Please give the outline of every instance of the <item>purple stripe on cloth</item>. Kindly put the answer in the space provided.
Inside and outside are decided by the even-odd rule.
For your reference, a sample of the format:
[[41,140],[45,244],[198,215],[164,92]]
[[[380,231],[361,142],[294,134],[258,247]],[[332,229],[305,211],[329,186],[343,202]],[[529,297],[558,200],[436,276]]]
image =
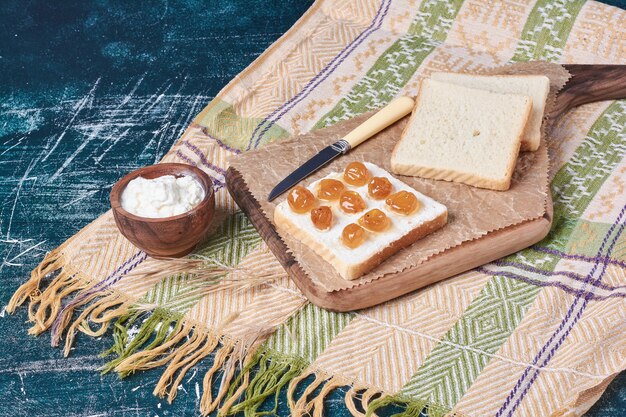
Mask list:
[[224,175],[226,174],[226,171],[222,168],[211,163],[207,160],[203,152],[197,147],[190,142],[186,140],[181,142],[184,145],[197,155],[202,163],[202,164],[211,169]]
[[241,150],[234,148],[231,147],[219,139],[209,134],[208,130],[206,127],[202,127],[201,130],[205,136],[214,141],[221,147],[227,150],[237,154],[241,154],[242,152]]
[[[581,282],[585,282],[585,276],[580,274],[568,271],[547,271],[528,265],[522,263],[506,261],[495,261],[490,264],[502,267],[514,267],[526,271],[539,274],[547,277],[554,276],[565,276]],[[591,285],[609,291],[626,288],[626,285],[620,286],[611,286],[599,282]],[[497,271],[491,271],[492,274],[500,273]]]
[[[595,262],[593,267],[584,283],[584,286],[576,293],[576,297],[556,331],[553,333],[548,341],[540,350],[534,359],[532,365],[538,365],[539,370],[535,367],[527,367],[509,394],[501,407],[496,414],[496,417],[506,416],[511,417],[539,375],[540,369],[546,366],[569,334],[574,326],[580,318],[591,298],[589,294],[584,294],[586,285],[602,281],[608,265],[607,261],[602,263],[602,269],[598,277],[594,280],[593,277],[600,263]],[[602,255],[604,249],[615,229],[621,221],[626,211],[625,205],[620,212],[616,220],[609,229],[598,251],[598,258]],[[610,256],[613,249],[626,224],[622,223],[606,250],[607,256]],[[577,307],[578,311],[574,313]]]
[[[181,159],[187,163],[193,166],[197,166],[197,163],[185,155],[179,150],[176,150],[176,155]],[[225,186],[224,182],[216,178],[212,177],[214,184],[214,189],[217,193],[217,191]],[[206,167],[210,169],[212,168],[210,167]]]
[[571,254],[553,249],[535,246],[531,246],[530,249],[540,252],[549,254],[563,258],[568,259],[575,260],[579,260],[588,262],[599,263],[607,263],[617,265],[621,267],[626,269],[626,262],[621,261],[607,256],[599,256],[591,257],[583,255],[577,254]]
[[51,335],[53,339],[58,339],[60,327],[61,318],[67,309],[74,307],[82,302],[92,295],[108,288],[116,283],[146,259],[147,257],[146,252],[140,251],[135,254],[122,264],[106,278],[87,291],[80,294],[65,305],[55,319],[51,328]]
[[[388,12],[392,0],[383,0],[371,24],[334,57],[323,69],[310,80],[300,92],[276,109],[269,115],[263,119],[261,123],[256,127],[251,136],[246,150],[250,150],[254,142],[254,148],[258,147],[261,139],[266,132],[283,116],[292,108],[306,97],[321,83],[331,74],[335,71],[338,67],[366,38],[380,28],[384,19]],[[263,129],[255,140],[255,136],[263,125],[267,125]]]
[[190,165],[197,167],[198,164],[185,155],[179,150],[177,150],[176,153],[177,156],[184,161]]
[[[526,276],[507,271],[495,271],[482,267],[475,268],[475,270],[490,276],[502,276],[521,281],[541,287],[547,287],[549,286],[556,287],[572,295],[577,295],[580,290],[569,286],[557,280],[543,280],[531,278]],[[626,298],[626,294],[614,293],[604,296],[596,294],[591,290],[582,292],[582,295],[587,296],[594,300],[602,300],[610,298]]]

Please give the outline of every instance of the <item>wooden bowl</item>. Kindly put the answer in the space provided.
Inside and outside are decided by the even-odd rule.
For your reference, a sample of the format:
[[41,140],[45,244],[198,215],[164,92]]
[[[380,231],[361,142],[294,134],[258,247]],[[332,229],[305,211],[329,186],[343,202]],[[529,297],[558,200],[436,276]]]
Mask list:
[[[212,180],[207,174],[198,168],[190,165],[177,163],[163,163],[142,168],[134,171],[121,178],[113,187],[110,194],[110,201],[116,224],[119,230],[129,241],[152,257],[181,257],[191,252],[206,236],[215,212],[215,197]],[[196,179],[204,189],[205,196],[199,204],[189,211],[175,216],[160,218],[148,218],[135,215],[122,208],[121,203],[121,194],[130,181],[140,176],[150,180],[165,175],[172,175],[176,177],[190,176]]]

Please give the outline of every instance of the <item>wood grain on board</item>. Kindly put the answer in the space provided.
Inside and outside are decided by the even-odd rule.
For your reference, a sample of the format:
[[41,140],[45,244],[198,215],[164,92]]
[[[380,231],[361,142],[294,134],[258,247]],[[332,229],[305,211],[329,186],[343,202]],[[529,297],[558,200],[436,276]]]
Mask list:
[[[523,249],[543,239],[549,232],[552,221],[552,202],[549,194],[544,216],[496,231],[433,256],[415,267],[393,274],[385,275],[378,279],[350,288],[332,291],[327,290],[310,279],[287,248],[271,222],[263,213],[258,202],[254,199],[240,172],[231,167],[226,173],[226,183],[229,191],[237,203],[248,216],[262,237],[289,275],[307,298],[320,307],[335,311],[349,311],[373,306],[495,260]],[[560,93],[550,117],[556,119],[575,106],[601,100],[626,97],[626,66],[612,65],[567,65],[566,68],[572,76]]]
[[491,233],[482,238],[468,242],[434,256],[418,266],[395,274],[388,274],[378,279],[352,288],[333,291],[328,291],[311,280],[288,250],[272,224],[262,212],[258,202],[253,198],[239,172],[230,167],[226,176],[227,186],[236,202],[246,214],[268,246],[305,296],[312,302],[320,307],[335,311],[349,311],[373,306],[499,258],[522,249],[542,239],[549,232],[552,220],[552,206],[550,198],[547,213],[541,218]]

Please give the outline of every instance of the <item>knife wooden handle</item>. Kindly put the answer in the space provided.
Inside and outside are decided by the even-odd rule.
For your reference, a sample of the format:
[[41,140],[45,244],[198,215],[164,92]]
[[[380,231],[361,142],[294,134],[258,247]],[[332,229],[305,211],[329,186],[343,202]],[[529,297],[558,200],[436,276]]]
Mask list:
[[352,149],[390,125],[397,121],[411,112],[414,106],[414,100],[409,97],[403,96],[392,101],[363,123],[343,137],[343,140],[347,141]]

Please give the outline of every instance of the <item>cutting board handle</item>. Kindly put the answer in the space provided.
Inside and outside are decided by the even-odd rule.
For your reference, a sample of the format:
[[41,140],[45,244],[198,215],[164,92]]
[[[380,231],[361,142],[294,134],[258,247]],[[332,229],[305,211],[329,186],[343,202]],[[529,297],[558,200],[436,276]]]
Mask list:
[[562,66],[571,74],[571,77],[559,93],[556,100],[555,106],[550,115],[553,118],[557,118],[573,108],[585,104],[600,101],[622,99],[626,98],[626,65],[607,65],[585,64],[567,64]]

